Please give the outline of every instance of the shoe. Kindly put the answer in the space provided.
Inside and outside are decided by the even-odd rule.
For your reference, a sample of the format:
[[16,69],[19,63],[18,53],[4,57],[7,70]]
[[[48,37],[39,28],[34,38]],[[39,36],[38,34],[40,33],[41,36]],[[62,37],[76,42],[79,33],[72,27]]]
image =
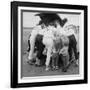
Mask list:
[[45,71],[49,71],[50,67],[49,69],[49,66],[46,66]]
[[75,62],[76,66],[79,66],[79,63],[78,58]]
[[27,63],[31,65],[34,65],[36,63],[32,60],[28,60]]
[[57,65],[55,69],[58,70],[59,68]]

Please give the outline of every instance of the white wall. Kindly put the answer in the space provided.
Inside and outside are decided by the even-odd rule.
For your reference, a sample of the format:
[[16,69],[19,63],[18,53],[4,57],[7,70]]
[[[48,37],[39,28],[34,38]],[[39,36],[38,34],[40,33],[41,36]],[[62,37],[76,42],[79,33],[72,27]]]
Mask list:
[[[10,84],[10,1],[12,0],[1,0],[0,3],[0,33],[1,31],[0,36],[0,63],[1,61],[0,66],[0,90],[7,90],[11,89],[10,86],[9,82]],[[90,83],[89,84],[85,85],[87,84],[77,85],[71,85],[63,86],[65,85],[61,86],[56,86],[50,87],[52,86],[46,87],[39,87],[31,88],[27,88],[29,90],[29,89],[34,90],[48,90],[46,89],[55,90],[78,90],[78,89],[81,90],[90,90],[89,87],[90,89]],[[29,0],[31,1],[43,2],[54,3],[70,4],[75,4],[88,5],[90,10],[90,4],[89,6],[90,1],[89,0]],[[90,69],[88,75],[90,76]],[[22,90],[26,90],[26,88],[22,88],[24,89]],[[89,30],[88,33],[88,34],[90,34],[90,32]],[[90,41],[89,43],[89,47],[90,45]],[[88,49],[89,51],[90,49],[90,47]],[[90,60],[89,61],[88,63],[90,63]],[[90,68],[90,64],[89,67],[87,68]],[[90,21],[90,18],[88,18],[89,19]],[[22,1],[24,0],[20,0]],[[28,0],[26,0],[28,1],[30,1]],[[88,11],[90,11],[89,9]],[[89,14],[88,16],[90,16]],[[90,39],[90,35],[89,36]],[[90,59],[90,55],[89,58]],[[90,77],[89,80],[90,81]],[[89,13],[90,15],[90,12]],[[89,52],[90,54],[90,51]]]

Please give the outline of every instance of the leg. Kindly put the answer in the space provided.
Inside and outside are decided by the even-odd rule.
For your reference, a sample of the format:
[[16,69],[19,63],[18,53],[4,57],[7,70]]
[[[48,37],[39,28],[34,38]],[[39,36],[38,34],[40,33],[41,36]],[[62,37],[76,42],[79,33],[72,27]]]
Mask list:
[[38,50],[36,61],[36,63],[34,63],[38,66],[42,65],[41,64],[41,63],[42,51],[40,50]]
[[70,44],[69,46],[69,50],[68,50],[70,58],[69,59],[70,62],[72,59],[72,52],[73,54],[72,50],[72,46]]
[[[36,41],[35,45],[37,48],[38,54],[37,52],[37,57],[40,61],[40,65],[44,64],[43,63],[43,57],[44,59],[43,55],[44,57],[43,52],[43,51],[45,47],[45,45],[43,45],[42,40],[41,41],[40,37],[39,35],[38,40],[36,37]],[[41,38],[42,38],[42,37],[41,36]]]
[[72,48],[75,56],[75,60],[77,66],[78,64],[78,57],[77,46],[77,42],[75,36],[73,36],[72,41]]
[[55,68],[55,61],[56,59],[54,53],[52,56],[52,65],[51,63],[52,66],[53,71]]
[[78,67],[78,61],[79,57],[77,51],[76,45],[73,45],[73,49],[75,57],[75,62]]
[[36,66],[40,66],[40,59],[36,58],[35,66],[36,64]]
[[57,52],[55,62],[56,69],[58,69],[58,65],[59,59],[59,54]]
[[38,30],[32,30],[31,35],[29,39],[30,43],[30,50],[29,54],[28,59],[31,60],[33,59],[33,55],[34,51],[35,41],[38,34]]
[[75,56],[76,61],[78,59],[78,55],[76,45],[73,45],[73,49]]
[[49,69],[49,67],[51,56],[51,48],[48,48],[47,53],[46,64],[45,62],[46,67],[46,71],[50,70]]
[[28,40],[28,47],[27,52],[31,51],[30,50],[30,40]]
[[33,58],[34,49],[35,43],[36,35],[32,36],[34,35],[32,35],[29,40],[30,42],[30,50],[28,58],[30,60],[34,59]]
[[47,53],[46,57],[47,55],[45,64],[46,66],[46,70],[49,70],[49,66],[51,57],[52,48],[53,46],[53,42],[52,38],[48,38],[44,37],[43,39],[43,43],[46,47],[47,51]]
[[77,61],[78,57],[77,48],[76,47],[77,43],[76,39],[74,35],[70,35],[72,36],[69,36],[69,42],[70,40],[69,45],[69,51],[70,59],[71,61],[72,53],[72,49],[74,52],[75,58]]
[[67,57],[63,56],[62,55],[63,65],[62,71],[64,72],[68,71],[66,69],[66,58]]
[[69,63],[69,55],[65,56],[62,55],[61,57],[62,57],[63,64],[62,71],[65,72],[67,71]]

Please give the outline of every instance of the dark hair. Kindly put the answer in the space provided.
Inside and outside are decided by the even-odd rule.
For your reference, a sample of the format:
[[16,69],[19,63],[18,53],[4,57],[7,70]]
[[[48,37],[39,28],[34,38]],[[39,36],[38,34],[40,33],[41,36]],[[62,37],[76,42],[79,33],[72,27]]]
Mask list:
[[50,25],[54,25],[56,27],[55,21],[56,23],[56,21],[61,25],[59,26],[63,27],[67,21],[66,17],[65,19],[61,19],[61,17],[56,13],[39,13],[41,14],[37,14],[34,16],[39,16],[41,19],[41,23],[40,21],[39,25],[43,23],[47,26]]
[[38,24],[39,25],[43,24],[43,21],[41,19]]
[[61,27],[63,27],[67,21],[67,18],[64,18],[61,23],[61,25],[60,23]]

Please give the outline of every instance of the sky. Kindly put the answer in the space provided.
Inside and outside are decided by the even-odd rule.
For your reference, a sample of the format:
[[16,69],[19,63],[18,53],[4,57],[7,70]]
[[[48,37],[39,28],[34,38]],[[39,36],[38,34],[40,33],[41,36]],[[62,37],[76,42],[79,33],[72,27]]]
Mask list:
[[[37,16],[34,15],[38,13],[36,12],[23,12],[23,27],[29,27],[27,28],[37,26],[35,25],[39,23],[38,22],[40,21],[40,18]],[[62,19],[65,18],[69,19],[67,20],[69,21],[65,24],[67,25],[72,24],[76,25],[80,25],[80,20],[81,22],[80,17],[80,15],[72,14],[58,14]]]

